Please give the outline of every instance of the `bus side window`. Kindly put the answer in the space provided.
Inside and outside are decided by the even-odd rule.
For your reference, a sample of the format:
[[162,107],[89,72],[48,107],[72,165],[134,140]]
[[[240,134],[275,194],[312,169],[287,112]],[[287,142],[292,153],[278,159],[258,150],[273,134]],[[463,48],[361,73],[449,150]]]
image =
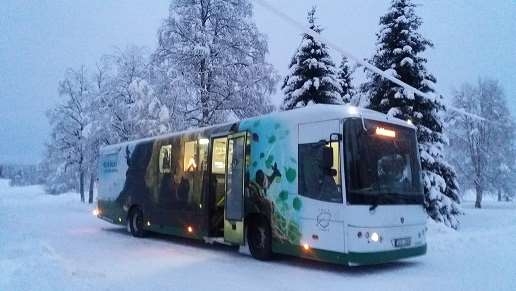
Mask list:
[[197,145],[197,141],[187,141],[189,142],[185,142],[184,155],[183,166],[184,164],[184,172],[196,172],[198,169],[198,162]]
[[202,143],[197,140],[184,142],[183,163],[183,172],[178,189],[178,194],[179,200],[187,204],[189,209],[202,209],[201,201],[203,180],[203,170],[205,170],[207,157],[207,149],[208,145],[206,143]]
[[165,145],[160,148],[159,161],[159,170],[161,174],[170,173],[171,171],[171,163],[172,159],[171,158],[171,154],[172,146],[170,145]]
[[[338,142],[327,144],[318,142],[314,143],[299,144],[298,148],[299,174],[298,187],[299,191],[299,195],[323,201],[339,203],[343,201],[340,189],[340,171],[339,162],[340,158]],[[330,147],[333,158],[331,168],[325,168],[328,161],[325,160],[324,153]]]

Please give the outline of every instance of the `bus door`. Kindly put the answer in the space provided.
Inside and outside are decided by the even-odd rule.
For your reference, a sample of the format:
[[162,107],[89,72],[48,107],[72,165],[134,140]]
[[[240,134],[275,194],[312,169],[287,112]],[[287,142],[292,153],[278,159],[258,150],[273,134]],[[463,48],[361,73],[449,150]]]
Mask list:
[[224,241],[237,244],[243,244],[244,238],[243,218],[244,214],[245,169],[246,145],[246,133],[237,133],[239,134],[229,135],[228,138],[226,161],[226,175],[225,188],[226,192],[225,203],[224,226]]

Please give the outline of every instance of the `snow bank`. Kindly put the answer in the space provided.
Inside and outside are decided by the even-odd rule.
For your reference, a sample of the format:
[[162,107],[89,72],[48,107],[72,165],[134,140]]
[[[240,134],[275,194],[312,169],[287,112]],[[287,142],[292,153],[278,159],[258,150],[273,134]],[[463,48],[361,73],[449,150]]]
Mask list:
[[472,203],[465,201],[463,207],[466,213],[462,218],[461,230],[455,231],[429,220],[428,235],[429,250],[426,256],[384,265],[352,268],[308,261],[295,258],[281,257],[271,262],[261,262],[237,253],[235,249],[222,246],[212,246],[188,240],[159,235],[144,239],[137,239],[127,234],[124,228],[111,225],[92,216],[90,212],[93,206],[79,203],[79,195],[73,193],[57,196],[46,195],[40,186],[10,188],[6,180],[0,180],[0,290],[12,291],[23,290],[162,290],[316,290],[516,290],[515,267],[513,262],[516,257],[516,204],[485,201],[484,209],[474,209]]

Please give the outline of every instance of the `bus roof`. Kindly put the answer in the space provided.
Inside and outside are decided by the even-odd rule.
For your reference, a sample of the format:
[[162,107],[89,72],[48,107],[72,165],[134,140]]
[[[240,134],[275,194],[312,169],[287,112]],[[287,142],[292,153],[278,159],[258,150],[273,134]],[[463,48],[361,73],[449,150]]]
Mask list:
[[335,119],[342,119],[356,117],[362,117],[366,119],[370,119],[398,125],[415,129],[415,126],[403,120],[375,111],[369,109],[361,108],[350,105],[339,105],[317,104],[313,104],[305,107],[295,109],[286,111],[275,111],[267,114],[240,120],[235,120],[230,122],[199,128],[193,128],[177,132],[173,132],[157,136],[153,136],[124,142],[105,146],[100,149],[103,151],[108,151],[112,148],[119,147],[124,145],[148,141],[180,135],[196,133],[210,128],[217,127],[228,126],[234,123],[249,120],[257,120],[268,117],[280,118],[286,120],[290,120],[295,123],[305,123]]

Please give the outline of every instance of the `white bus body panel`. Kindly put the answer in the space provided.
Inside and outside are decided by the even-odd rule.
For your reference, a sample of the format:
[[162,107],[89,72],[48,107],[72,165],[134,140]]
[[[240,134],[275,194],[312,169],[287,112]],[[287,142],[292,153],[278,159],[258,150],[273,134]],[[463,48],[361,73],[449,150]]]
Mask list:
[[[425,235],[426,231],[426,222],[427,216],[422,205],[380,205],[372,211],[369,210],[370,205],[349,205],[345,207],[346,235],[346,252],[357,252],[361,253],[368,252],[376,252],[396,250],[403,248],[412,248],[422,246],[426,243]],[[410,244],[401,248],[394,245],[395,239],[410,238]],[[378,242],[371,241],[370,236],[375,231],[382,239]],[[359,231],[362,235],[359,239],[358,235]]]
[[[343,203],[334,203],[322,201],[299,195],[303,203],[303,207],[301,213],[301,220],[300,222],[302,231],[301,244],[307,244],[313,248],[339,252],[345,252],[344,239]],[[342,120],[336,119],[329,120],[298,124],[298,144],[315,143],[321,140],[328,140],[331,134],[337,133],[342,135]]]
[[98,173],[99,177],[98,190],[98,198],[107,201],[114,201],[122,190],[124,186],[126,172],[128,167],[125,158],[123,149],[126,148],[121,146],[119,147],[110,147],[110,148],[101,150],[99,161],[99,169]]

